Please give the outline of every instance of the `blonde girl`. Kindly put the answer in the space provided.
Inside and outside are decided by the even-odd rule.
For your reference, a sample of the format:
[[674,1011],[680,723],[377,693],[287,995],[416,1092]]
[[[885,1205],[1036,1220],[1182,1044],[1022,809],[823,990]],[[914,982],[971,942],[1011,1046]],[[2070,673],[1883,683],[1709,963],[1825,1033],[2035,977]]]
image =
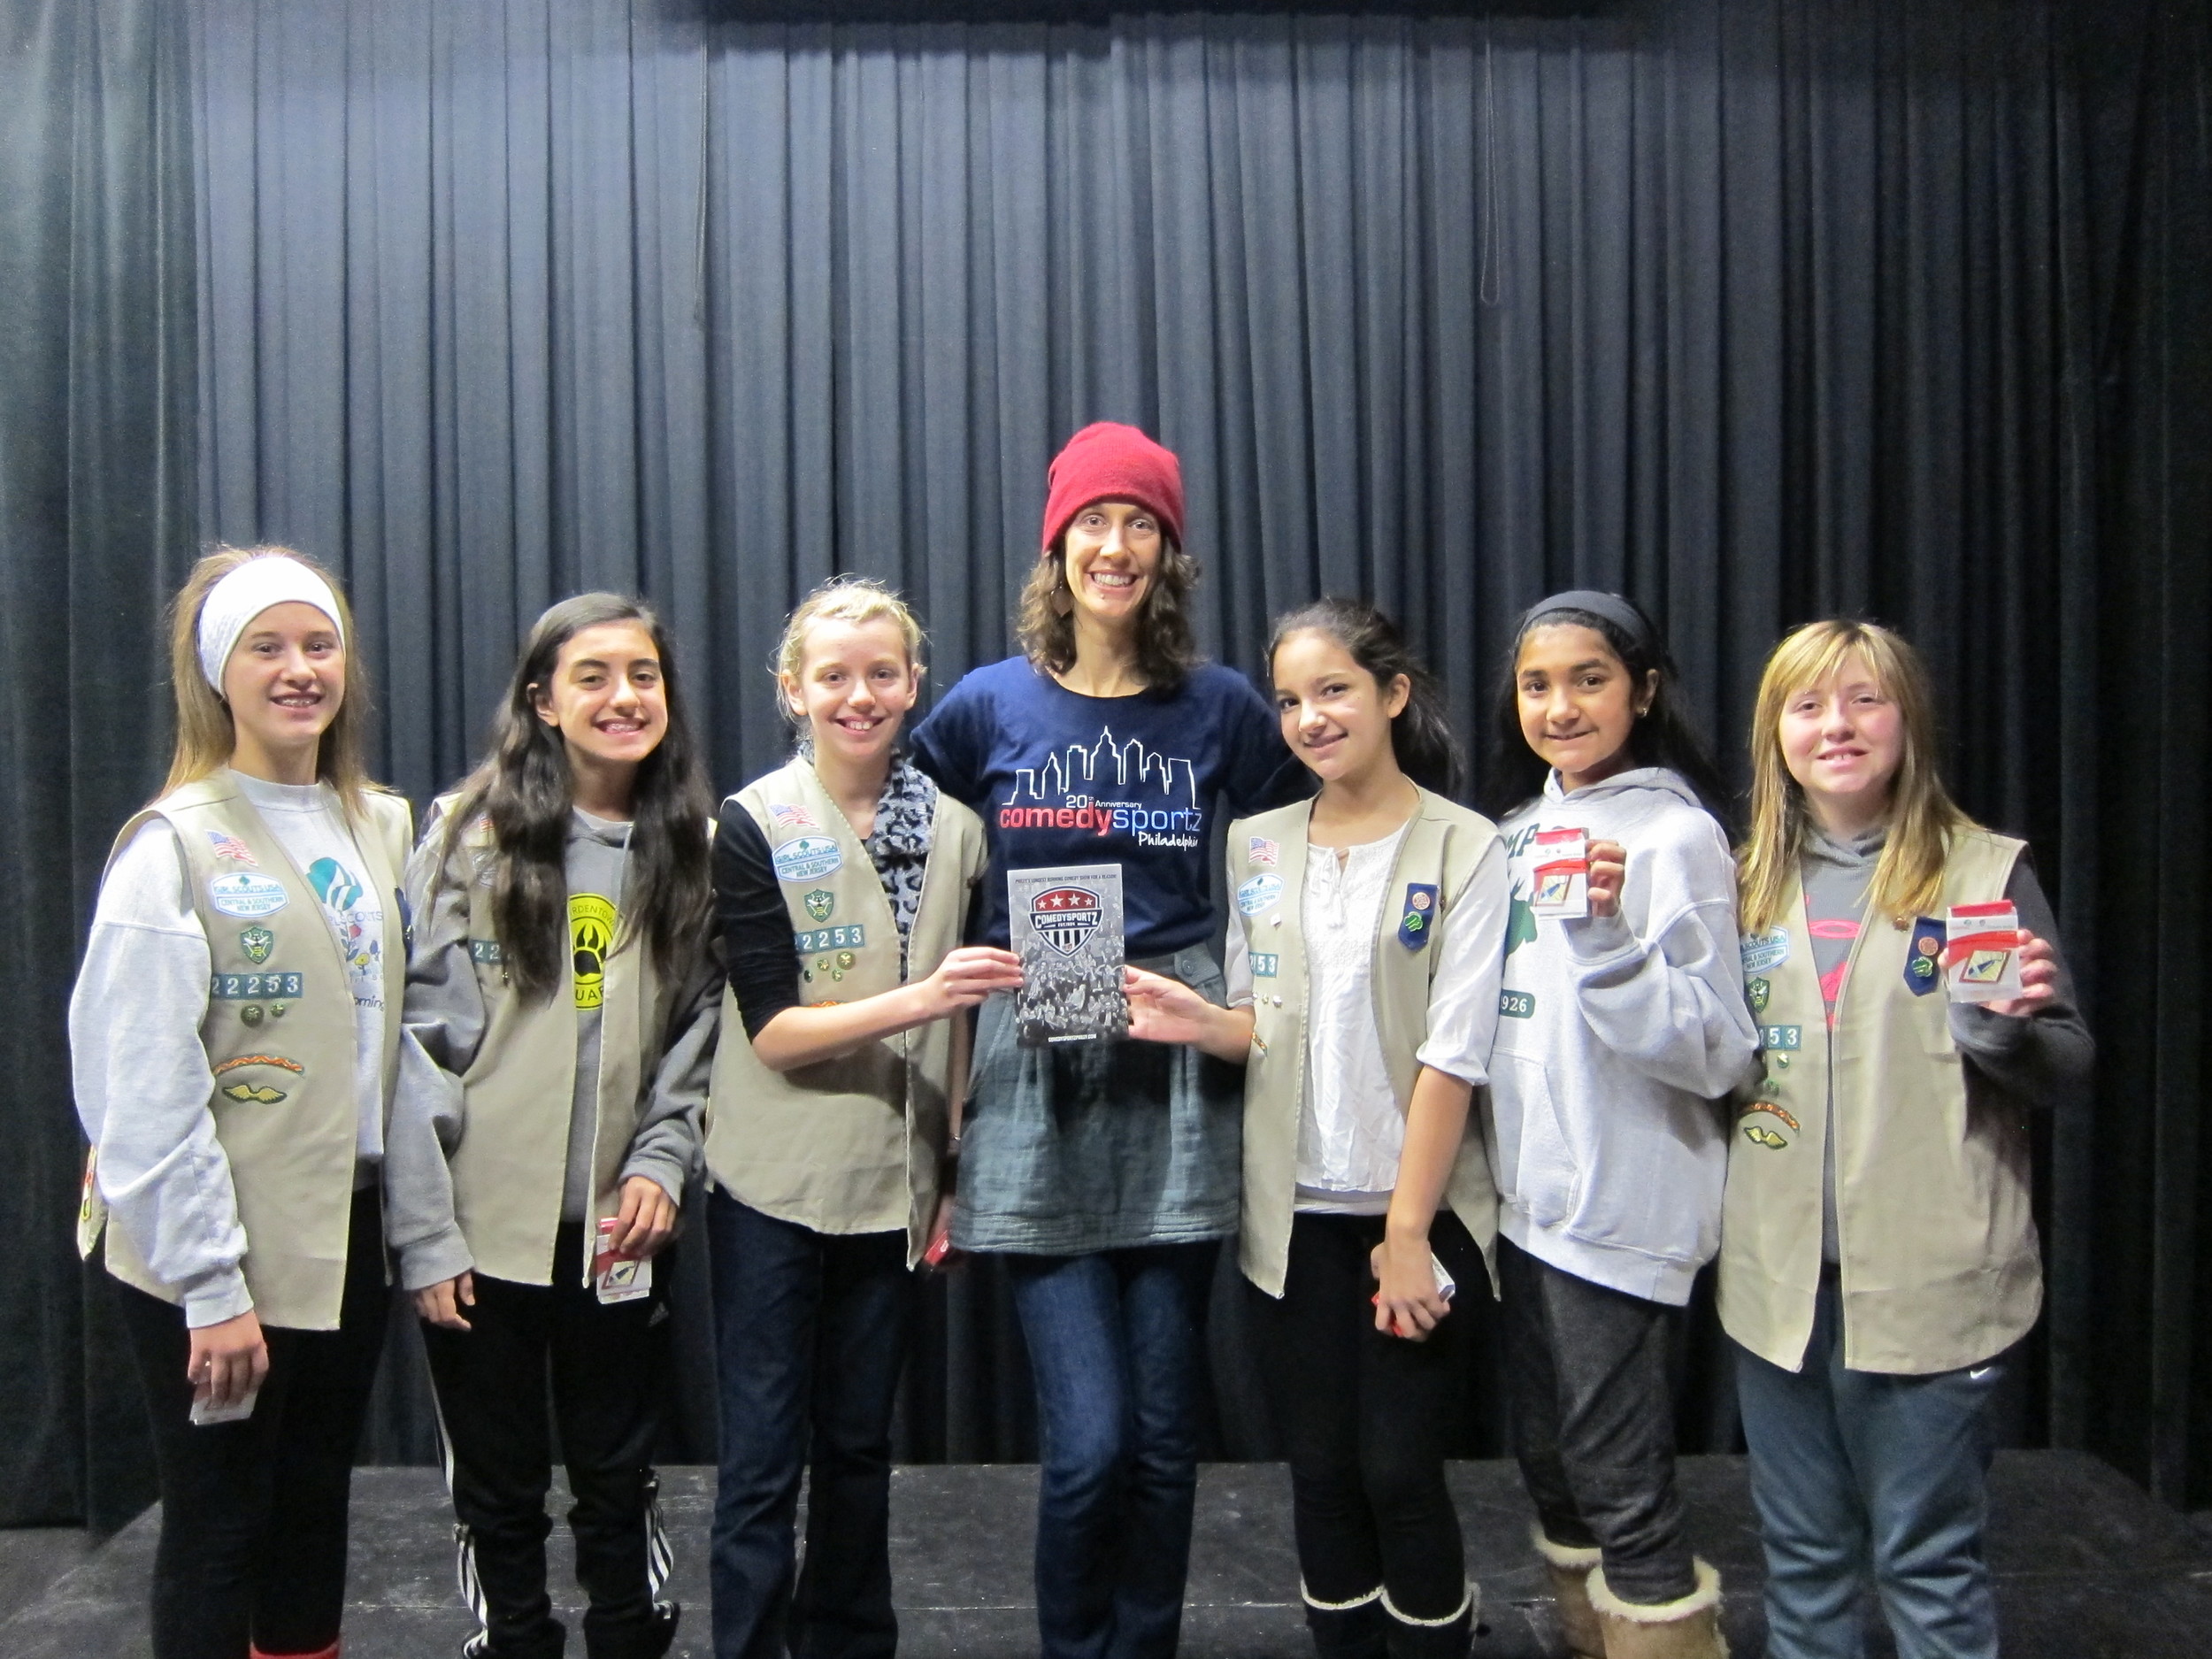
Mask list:
[[1494,825],[1449,800],[1462,768],[1438,689],[1386,618],[1358,601],[1327,599],[1279,620],[1269,657],[1282,739],[1320,785],[1314,800],[1236,822],[1229,829],[1229,1007],[1216,1008],[1186,985],[1133,968],[1129,979],[1133,1034],[1194,1045],[1246,1069],[1245,1195],[1240,1255],[1292,1473],[1302,1596],[1317,1650],[1326,1659],[1456,1659],[1467,1652],[1478,1610],[1442,1459],[1463,1370],[1466,1317],[1453,1314],[1450,1286],[1472,1286],[1495,1232],[1496,1197],[1469,1102],[1486,1078],[1507,916],[1506,855]]
[[[956,947],[986,852],[980,822],[901,756],[897,741],[923,677],[921,630],[904,603],[878,583],[848,577],[816,591],[790,617],[773,662],[780,702],[801,738],[794,757],[724,801],[715,841],[716,902],[728,973],[706,1149],[721,1413],[719,1484],[713,1533],[714,1649],[719,1659],[891,1653],[895,1646],[887,1535],[891,1422],[920,1260],[941,1228],[967,1058],[965,1010],[1019,979],[1017,960],[1004,949]],[[795,1561],[794,1516],[803,1473],[810,1475],[805,1566]]]
[[569,1477],[577,1576],[589,1598],[582,1629],[589,1659],[657,1659],[672,1643],[680,1609],[662,1595],[672,1566],[652,1464],[667,1356],[668,1246],[693,1162],[714,1023],[715,971],[703,949],[709,922],[707,795],[670,644],[653,612],[627,596],[594,592],[561,601],[539,617],[518,657],[486,760],[436,807],[407,876],[417,921],[406,995],[407,1028],[387,1173],[388,1232],[422,1325],[446,1446],[463,1589],[480,1625],[465,1649],[475,1659],[558,1659],[566,1636],[548,1596],[544,1545],[554,1429]]
[[163,1517],[152,1582],[152,1648],[158,1659],[337,1655],[343,1597],[350,1465],[384,1334],[387,1300],[377,1180],[399,1024],[403,908],[396,894],[410,832],[407,803],[367,781],[358,744],[366,697],[350,613],[326,572],[288,549],[221,549],[199,561],[173,605],[171,656],[178,740],[162,795],[122,828],[106,871],[70,1015],[76,1104],[91,1147],[81,1245],[104,1248],[142,1377],[154,1435]]
[[[1950,801],[1937,771],[1936,720],[1927,672],[1907,641],[1875,624],[1832,620],[1801,626],[1777,647],[1763,672],[1752,730],[1753,822],[1740,856],[1742,963],[1763,1043],[1760,1083],[1740,1093],[1729,1156],[1720,1274],[1720,1316],[1736,1347],[1738,1384],[1767,1562],[1768,1653],[1776,1659],[1839,1659],[1863,1652],[1859,1596],[1871,1581],[1901,1655],[1994,1656],[1998,1640],[1982,1541],[1990,1445],[1987,1403],[2040,1307],[2039,1251],[2031,1210],[2028,1111],[2062,1102],[2087,1080],[2093,1052],[2055,941],[2052,912],[2021,842],[1978,827]],[[2023,987],[2018,997],[1978,1005],[1948,1000],[1940,962],[1947,907],[2000,900],[2016,908]]]

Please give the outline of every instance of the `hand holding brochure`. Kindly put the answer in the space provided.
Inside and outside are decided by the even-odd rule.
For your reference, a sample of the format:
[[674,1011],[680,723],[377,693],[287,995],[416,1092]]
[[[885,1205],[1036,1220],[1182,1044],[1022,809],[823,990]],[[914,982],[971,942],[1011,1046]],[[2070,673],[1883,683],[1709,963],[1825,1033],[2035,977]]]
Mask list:
[[1123,979],[1125,955],[1123,895],[1119,864],[1009,871],[1008,876],[1011,949],[1020,960],[1025,980],[1017,1002],[1018,1028],[1024,1046],[1124,1037],[1129,1024]]

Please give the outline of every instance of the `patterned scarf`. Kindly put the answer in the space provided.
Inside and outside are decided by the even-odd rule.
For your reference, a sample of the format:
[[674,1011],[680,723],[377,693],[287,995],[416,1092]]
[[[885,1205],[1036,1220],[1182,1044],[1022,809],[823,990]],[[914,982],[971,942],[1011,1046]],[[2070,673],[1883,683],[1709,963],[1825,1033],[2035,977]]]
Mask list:
[[863,845],[877,872],[899,931],[903,978],[911,927],[918,909],[927,857],[931,849],[938,787],[902,756],[895,757],[877,806],[873,828]]

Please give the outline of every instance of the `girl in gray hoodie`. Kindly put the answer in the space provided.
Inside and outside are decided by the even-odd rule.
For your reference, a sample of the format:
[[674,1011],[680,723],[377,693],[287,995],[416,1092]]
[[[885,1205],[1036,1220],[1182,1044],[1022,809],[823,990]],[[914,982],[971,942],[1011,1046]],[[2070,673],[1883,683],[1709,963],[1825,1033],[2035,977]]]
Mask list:
[[[1710,760],[1674,705],[1672,662],[1641,610],[1617,595],[1576,590],[1545,600],[1524,615],[1500,693],[1493,808],[1507,841],[1512,902],[1490,1087],[1487,1142],[1501,1199],[1499,1261],[1517,1456],[1539,1516],[1534,1541],[1549,1565],[1571,1651],[1578,1655],[1719,1655],[1717,1574],[1690,1553],[1675,1485],[1668,1350],[1699,1268],[1716,1255],[1727,1142],[1716,1101],[1740,1080],[1757,1048],[1735,944],[1734,875],[1726,834],[1709,806],[1722,793]],[[1536,864],[1557,859],[1557,842],[1539,850],[1540,832],[1580,829],[1586,838],[1586,917],[1534,910]]]

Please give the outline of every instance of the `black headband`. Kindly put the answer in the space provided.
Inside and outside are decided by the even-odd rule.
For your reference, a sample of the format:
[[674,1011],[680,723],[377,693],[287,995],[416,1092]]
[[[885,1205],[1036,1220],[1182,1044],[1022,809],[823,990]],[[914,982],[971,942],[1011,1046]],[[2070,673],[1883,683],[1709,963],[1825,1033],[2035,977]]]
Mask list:
[[1614,624],[1647,657],[1657,657],[1657,643],[1651,623],[1635,605],[1617,595],[1594,590],[1569,590],[1545,598],[1524,612],[1517,631],[1517,638],[1547,615],[1565,611],[1583,611]]

